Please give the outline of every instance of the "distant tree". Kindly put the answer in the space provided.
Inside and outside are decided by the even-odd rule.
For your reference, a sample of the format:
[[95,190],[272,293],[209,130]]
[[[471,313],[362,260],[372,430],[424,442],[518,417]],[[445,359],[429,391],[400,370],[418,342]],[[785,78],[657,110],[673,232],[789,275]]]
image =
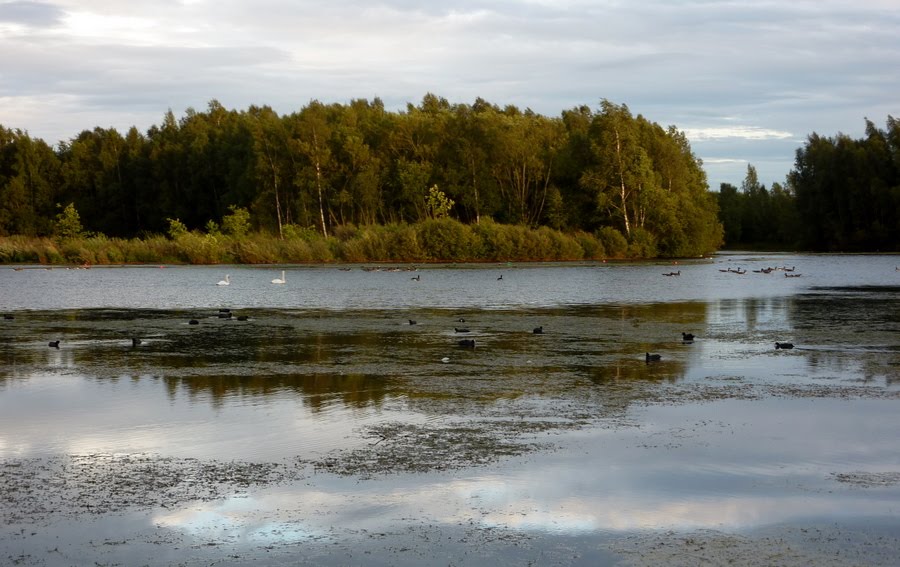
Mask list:
[[83,228],[81,222],[80,216],[73,203],[69,203],[56,217],[56,234],[63,238],[75,238],[83,235]]
[[733,247],[742,242],[742,222],[744,203],[743,194],[739,192],[737,187],[728,183],[721,183],[718,196],[719,212],[719,218],[724,227],[724,241],[726,246]]

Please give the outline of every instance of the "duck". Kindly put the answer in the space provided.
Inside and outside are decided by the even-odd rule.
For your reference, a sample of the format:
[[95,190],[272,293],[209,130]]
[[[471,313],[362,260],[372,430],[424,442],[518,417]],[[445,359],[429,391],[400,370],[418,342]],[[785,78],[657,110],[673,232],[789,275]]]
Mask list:
[[503,276],[502,274],[496,279],[499,281],[503,280]]
[[59,349],[59,345],[60,341],[58,340],[54,341],[50,341],[48,344],[49,347]]
[[410,319],[408,320],[410,326],[411,325],[416,325],[418,321]]
[[458,340],[458,345],[463,348],[475,348],[475,340],[473,339],[463,339],[459,341]]
[[685,342],[692,342],[695,338],[694,334],[682,332],[682,340]]
[[533,329],[533,334],[543,334],[543,327],[541,326]]
[[794,347],[795,346],[791,343],[787,342],[776,342],[775,345],[775,349],[793,349]]
[[410,278],[413,281],[420,281],[420,274]]
[[142,344],[142,340],[140,338],[134,337],[132,339],[132,346],[135,347],[140,346],[138,345]]
[[661,359],[661,355],[657,354],[651,354],[648,352],[649,353],[645,353],[645,360],[647,363],[652,362],[660,361]]
[[191,325],[199,325],[199,321],[195,319],[191,319],[188,324]]
[[458,333],[466,333],[470,332],[470,329],[469,328],[465,328],[455,327],[455,332]]
[[248,316],[246,315],[241,315],[237,317],[238,322],[239,321],[246,321],[248,320]]

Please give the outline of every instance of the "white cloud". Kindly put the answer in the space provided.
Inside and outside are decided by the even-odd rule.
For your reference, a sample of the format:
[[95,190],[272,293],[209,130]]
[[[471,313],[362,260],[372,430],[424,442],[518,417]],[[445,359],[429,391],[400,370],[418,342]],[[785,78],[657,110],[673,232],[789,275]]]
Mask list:
[[721,126],[717,127],[687,128],[683,129],[684,134],[691,140],[711,140],[731,138],[735,138],[747,140],[769,140],[774,139],[779,140],[795,138],[795,136],[789,132],[753,126]]

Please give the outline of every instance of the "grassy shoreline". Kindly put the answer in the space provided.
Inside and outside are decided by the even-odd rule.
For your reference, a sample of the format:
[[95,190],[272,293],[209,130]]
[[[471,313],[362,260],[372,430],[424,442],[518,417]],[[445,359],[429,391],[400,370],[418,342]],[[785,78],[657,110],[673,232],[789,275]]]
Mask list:
[[173,237],[154,235],[136,239],[111,238],[101,235],[69,237],[0,236],[0,264],[81,265],[154,264],[214,265],[219,264],[316,264],[377,262],[456,263],[567,261],[652,258],[657,256],[655,246],[644,241],[629,242],[614,229],[601,229],[595,234],[583,232],[567,233],[543,227],[532,229],[520,226],[485,222],[478,225],[466,225],[450,219],[438,219],[410,225],[341,226],[329,237],[307,231],[288,235],[284,238],[264,233],[233,236],[216,233],[187,232]]

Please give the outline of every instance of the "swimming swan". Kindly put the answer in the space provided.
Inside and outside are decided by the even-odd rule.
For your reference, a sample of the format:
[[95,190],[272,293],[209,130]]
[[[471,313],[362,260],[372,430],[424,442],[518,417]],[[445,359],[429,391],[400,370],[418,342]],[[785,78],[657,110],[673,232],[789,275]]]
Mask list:
[[284,284],[286,283],[285,272],[283,269],[281,273],[281,278],[277,278],[272,280],[271,283],[274,284]]
[[216,285],[221,286],[225,286],[230,285],[230,279],[229,275],[226,275],[224,280],[219,281]]

